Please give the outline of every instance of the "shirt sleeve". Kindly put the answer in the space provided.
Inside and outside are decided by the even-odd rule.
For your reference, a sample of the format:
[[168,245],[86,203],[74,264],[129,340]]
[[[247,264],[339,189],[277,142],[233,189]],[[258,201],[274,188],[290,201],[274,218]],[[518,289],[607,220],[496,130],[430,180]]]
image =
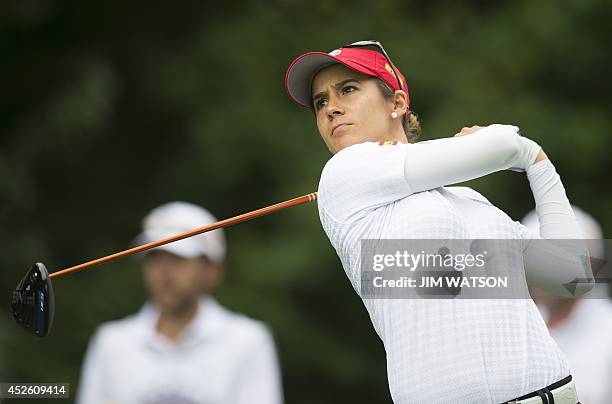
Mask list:
[[283,404],[283,398],[281,378],[276,351],[273,339],[265,325],[258,329],[257,335],[252,338],[249,345],[247,346],[242,361],[241,372],[237,376],[234,390],[235,396],[231,402],[237,404]]
[[520,157],[521,145],[517,127],[508,125],[491,125],[467,136],[440,139],[410,144],[398,144],[392,145],[370,142],[354,145],[344,149],[331,158],[324,168],[319,185],[319,205],[330,217],[339,222],[347,222],[358,218],[366,212],[416,193],[469,180],[512,167]]
[[541,238],[519,223],[522,236],[526,241],[524,249],[524,264],[528,283],[556,296],[567,297],[574,297],[588,292],[592,287],[593,274],[590,264],[588,248],[575,217],[564,188],[559,176],[550,160],[546,159],[533,165],[526,170],[534,198],[539,222]]

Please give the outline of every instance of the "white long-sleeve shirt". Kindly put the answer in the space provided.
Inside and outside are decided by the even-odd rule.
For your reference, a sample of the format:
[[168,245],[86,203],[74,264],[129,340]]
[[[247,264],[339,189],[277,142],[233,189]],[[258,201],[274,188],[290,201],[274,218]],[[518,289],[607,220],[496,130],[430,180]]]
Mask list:
[[[514,127],[503,128],[498,125],[464,137],[409,144],[382,145],[370,142],[351,146],[340,151],[326,164],[320,180],[318,205],[322,225],[341,260],[346,273],[369,313],[373,324],[386,349],[388,376],[391,394],[396,403],[498,403],[533,391],[566,377],[570,372],[567,362],[550,336],[532,299],[476,299],[472,300],[408,299],[368,299],[361,296],[361,241],[365,239],[524,239],[531,236],[527,230],[470,188],[441,186],[470,179],[515,166],[521,154],[521,139]],[[571,233],[580,238],[577,226],[560,180],[549,159],[526,168],[536,204],[544,222],[552,223],[544,237],[554,238],[560,228],[564,239]],[[568,271],[558,278],[550,274],[534,277],[541,282],[565,282],[586,274],[578,255],[586,251],[576,251],[577,257],[564,261]],[[526,246],[525,261],[516,270],[542,270],[541,266],[529,266],[530,247]],[[554,212],[547,211],[553,205]]]
[[100,327],[90,345],[83,366],[77,398],[78,404],[154,404],[161,403],[194,404],[279,404],[283,401],[279,369],[273,340],[268,330],[262,323],[228,311],[211,298],[203,298],[200,302],[196,316],[176,342],[170,341],[155,331],[159,313],[152,304],[146,304],[138,314],[125,319],[104,324]]

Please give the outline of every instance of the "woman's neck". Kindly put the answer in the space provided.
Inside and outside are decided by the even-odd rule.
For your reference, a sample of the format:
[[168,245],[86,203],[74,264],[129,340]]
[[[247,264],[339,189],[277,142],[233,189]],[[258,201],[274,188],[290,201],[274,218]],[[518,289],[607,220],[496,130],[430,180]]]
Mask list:
[[396,141],[399,143],[408,143],[408,139],[403,129],[403,128],[400,127],[385,135],[381,136],[377,139],[373,140],[376,141],[392,141],[390,142]]

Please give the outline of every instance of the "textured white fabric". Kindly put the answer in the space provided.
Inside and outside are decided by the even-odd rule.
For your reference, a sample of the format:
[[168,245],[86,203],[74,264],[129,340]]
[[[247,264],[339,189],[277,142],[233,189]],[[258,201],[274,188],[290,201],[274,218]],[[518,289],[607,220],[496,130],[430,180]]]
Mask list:
[[282,404],[282,391],[274,344],[271,335],[262,323],[228,311],[211,298],[201,300],[196,317],[182,334],[178,342],[172,342],[157,333],[155,329],[159,316],[157,310],[149,303],[135,316],[101,325],[89,347],[83,367],[77,399],[78,404],[110,403],[151,404],[171,403],[182,404]]
[[[517,126],[494,124],[483,128],[467,136],[453,137],[420,142],[412,145],[407,151],[405,171],[407,181],[413,186],[413,192],[429,190],[438,186],[441,177],[449,184],[480,177],[492,172],[507,169],[519,172],[525,172],[534,162],[541,148],[536,142],[519,135],[520,131]],[[430,164],[434,158],[437,164]]]
[[[536,209],[539,221],[539,233],[532,232],[522,225],[525,232],[524,238],[533,239],[528,241],[524,251],[527,278],[530,285],[538,287],[547,292],[562,297],[570,297],[582,295],[592,289],[594,283],[589,283],[593,278],[586,241],[582,240],[583,235],[570,204],[559,176],[550,160],[544,160],[527,168],[527,175],[534,198],[537,202]],[[570,291],[563,285],[576,279],[580,280],[575,289]],[[541,237],[547,239],[573,239],[568,242],[561,241],[548,243],[541,240],[535,240]]]
[[540,152],[541,148],[537,143],[530,139],[521,136],[520,140],[521,144],[519,156],[517,160],[517,164],[510,169],[518,172],[525,172],[527,168],[531,167]]
[[[571,207],[588,247],[589,252],[591,257],[601,261],[605,260],[605,244],[603,232],[599,223],[589,214],[580,208],[574,205],[571,206]],[[531,232],[540,237],[540,226],[537,211],[533,209],[521,219],[521,223],[528,228]]]
[[479,177],[497,171],[513,167],[524,169],[529,163],[525,160],[530,153],[524,149],[531,145],[522,141],[522,137],[518,135],[519,130],[517,126],[493,124],[466,136],[439,139],[421,142],[406,147],[402,147],[400,153],[406,153],[404,170],[406,179],[413,193],[432,189],[438,186],[460,182]]
[[527,175],[532,192],[535,200],[539,202],[536,208],[540,226],[540,235],[544,238],[566,238],[570,239],[575,238],[579,234],[582,239],[582,233],[566,195],[563,187],[555,187],[555,185],[560,183],[559,175],[556,173],[550,160],[544,160],[527,168]]
[[[360,294],[360,243],[362,239],[469,239],[480,238],[503,239],[521,239],[525,228],[488,202],[482,195],[466,187],[441,187],[422,192],[422,187],[434,187],[464,180],[515,166],[520,150],[518,136],[514,131],[489,131],[489,135],[500,133],[501,143],[494,143],[484,148],[461,148],[469,139],[491,140],[479,132],[464,137],[416,144],[381,146],[376,143],[364,143],[345,148],[330,159],[323,171],[319,186],[319,211],[322,225],[341,260],[348,277],[356,291]],[[536,390],[566,377],[570,372],[565,358],[551,338],[532,299],[461,300],[405,299],[363,299],[373,324],[386,349],[388,376],[391,394],[396,403],[498,403]],[[452,168],[448,173],[438,167]],[[491,154],[497,155],[495,160],[488,159]]]

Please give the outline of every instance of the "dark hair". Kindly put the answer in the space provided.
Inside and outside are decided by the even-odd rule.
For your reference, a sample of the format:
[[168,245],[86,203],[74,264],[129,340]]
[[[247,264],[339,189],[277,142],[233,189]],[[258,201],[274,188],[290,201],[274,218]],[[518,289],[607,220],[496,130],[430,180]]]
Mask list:
[[[415,143],[417,139],[421,132],[421,128],[420,123],[417,116],[414,112],[409,110],[402,118],[402,125],[408,141],[411,143]],[[380,90],[384,98],[388,99],[392,99],[395,93],[395,91],[385,82],[381,79],[376,78],[377,83]]]

